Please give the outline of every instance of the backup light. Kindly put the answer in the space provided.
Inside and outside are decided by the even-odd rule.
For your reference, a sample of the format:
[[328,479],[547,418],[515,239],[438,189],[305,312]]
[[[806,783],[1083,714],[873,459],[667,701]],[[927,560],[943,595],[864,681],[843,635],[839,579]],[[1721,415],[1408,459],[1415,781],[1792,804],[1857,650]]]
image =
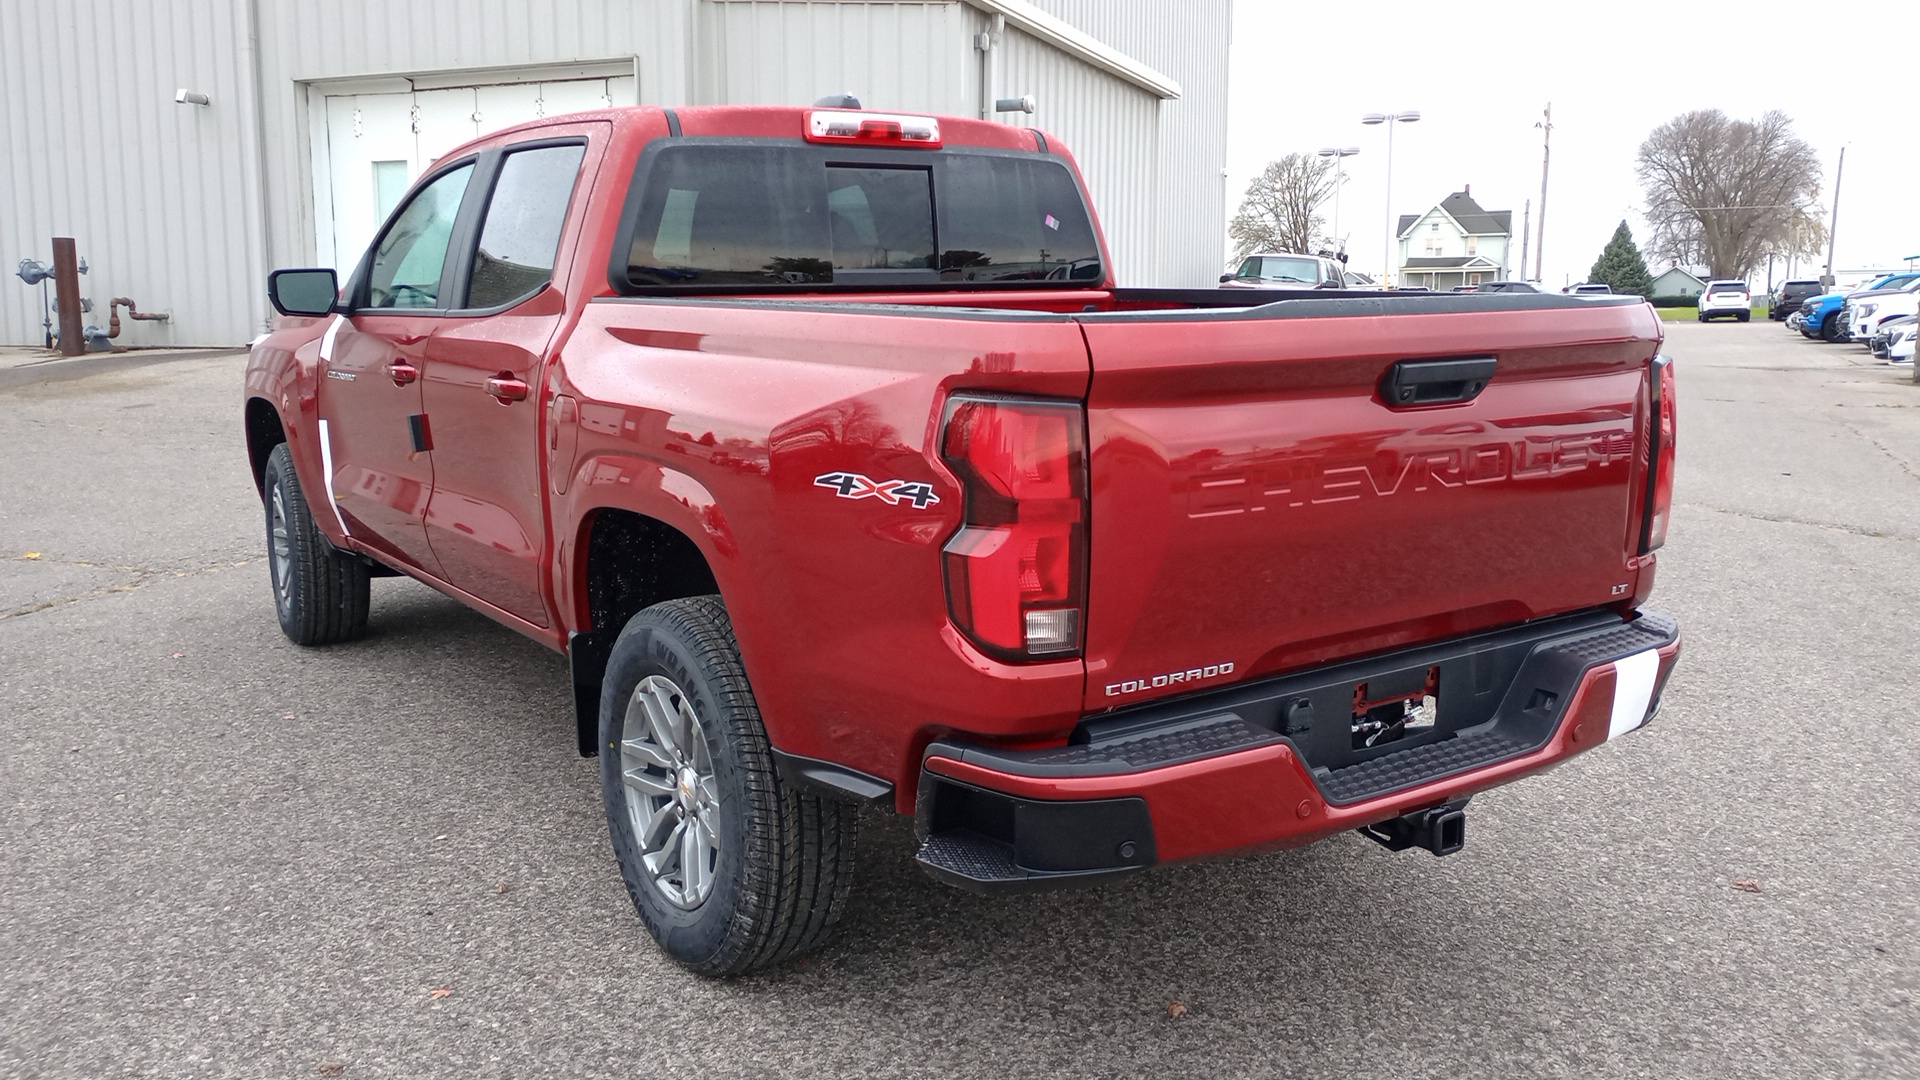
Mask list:
[[835,143],[890,144],[937,148],[942,145],[938,121],[931,117],[848,110],[812,110],[807,113],[808,124],[806,137],[809,142]]

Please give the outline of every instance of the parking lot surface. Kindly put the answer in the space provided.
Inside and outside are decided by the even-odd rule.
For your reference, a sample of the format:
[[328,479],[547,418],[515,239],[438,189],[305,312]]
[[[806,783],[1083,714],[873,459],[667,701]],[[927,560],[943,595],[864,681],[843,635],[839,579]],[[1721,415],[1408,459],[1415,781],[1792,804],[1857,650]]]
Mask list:
[[1920,1077],[1920,398],[1904,370],[1758,322],[1668,326],[1681,391],[1678,504],[1653,603],[1681,618],[1688,644],[1657,723],[1549,774],[1477,798],[1460,855],[1389,854],[1355,835],[1261,858],[1167,869],[1101,890],[987,901],[936,885],[913,868],[910,822],[868,814],[854,905],[835,945],[800,964],[724,984],[687,976],[656,952],[627,901],[606,840],[594,763],[575,755],[565,660],[410,580],[376,580],[370,637],[353,645],[307,651],[281,637],[269,598],[260,511],[241,445],[239,353],[0,368],[0,1019],[0,1076],[15,1077],[1162,1077]]

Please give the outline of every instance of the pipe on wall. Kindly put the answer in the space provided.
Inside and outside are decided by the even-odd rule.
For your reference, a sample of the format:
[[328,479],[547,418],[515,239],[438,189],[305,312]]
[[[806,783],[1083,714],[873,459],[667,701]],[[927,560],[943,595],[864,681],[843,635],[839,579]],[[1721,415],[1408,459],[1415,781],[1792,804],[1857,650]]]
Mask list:
[[139,312],[133,299],[125,297],[114,297],[110,303],[110,316],[107,337],[116,339],[121,331],[121,323],[118,309],[122,306],[126,307],[131,318],[136,320],[145,321],[165,322],[170,320],[170,312]]

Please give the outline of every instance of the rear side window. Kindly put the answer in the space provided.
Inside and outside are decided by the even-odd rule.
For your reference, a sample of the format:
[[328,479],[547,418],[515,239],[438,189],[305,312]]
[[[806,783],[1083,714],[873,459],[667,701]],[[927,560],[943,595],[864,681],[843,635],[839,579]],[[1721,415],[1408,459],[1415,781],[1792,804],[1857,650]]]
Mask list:
[[625,266],[615,261],[615,284],[648,291],[677,287],[803,287],[881,285],[896,287],[953,282],[1098,282],[1105,277],[1088,212],[1070,173],[1057,159],[962,152],[880,152],[871,160],[849,160],[846,150],[780,144],[750,145],[688,143],[663,147],[646,155],[637,172]]
[[494,308],[531,296],[551,280],[562,229],[584,152],[584,145],[558,145],[511,152],[504,159],[488,205],[470,277],[466,306],[470,308]]

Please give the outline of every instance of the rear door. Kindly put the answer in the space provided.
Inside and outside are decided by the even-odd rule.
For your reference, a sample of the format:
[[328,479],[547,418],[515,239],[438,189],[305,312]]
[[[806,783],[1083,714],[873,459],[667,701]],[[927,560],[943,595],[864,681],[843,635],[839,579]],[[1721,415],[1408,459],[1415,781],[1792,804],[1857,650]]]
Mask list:
[[[1659,342],[1658,326],[1645,304],[1523,296],[1292,301],[1245,313],[1081,315],[1094,365],[1088,409],[1092,504],[1088,624],[1089,708],[1107,707],[1606,603],[1631,591],[1627,539],[1643,373]],[[1389,404],[1381,384],[1396,363],[1492,358],[1494,376],[1471,400],[1456,404]],[[1287,311],[1349,311],[1345,316],[1288,318]]]
[[425,534],[424,517],[433,480],[433,460],[425,439],[420,376],[429,339],[445,317],[450,252],[474,169],[471,160],[446,169],[415,192],[383,230],[348,288],[352,311],[331,329],[324,347],[318,401],[329,490],[350,535],[398,561],[436,575],[440,571]]
[[428,343],[423,402],[435,449],[434,486],[425,529],[447,582],[537,626],[549,625],[544,575],[546,538],[541,468],[542,372],[565,311],[565,273],[585,199],[575,193],[589,152],[588,133],[611,130],[600,122],[541,129],[539,140],[509,145],[499,157],[489,155],[483,181],[489,189],[475,227],[476,244],[463,254],[462,298]]

